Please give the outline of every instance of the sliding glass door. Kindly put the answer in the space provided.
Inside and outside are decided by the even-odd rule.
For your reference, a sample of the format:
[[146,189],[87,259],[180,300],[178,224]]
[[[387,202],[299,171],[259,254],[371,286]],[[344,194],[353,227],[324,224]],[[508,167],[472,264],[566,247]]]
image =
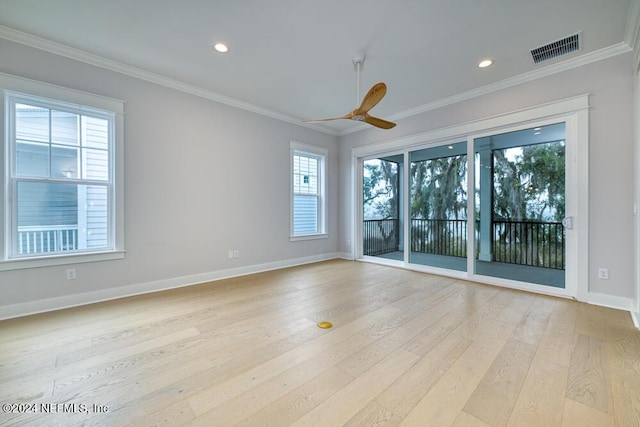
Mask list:
[[410,246],[409,263],[462,271],[467,271],[467,146],[466,142],[458,142],[409,152],[410,168],[409,176],[410,188],[409,212],[410,219],[409,236]]
[[565,186],[565,123],[558,123],[474,139],[475,155],[475,233],[476,237],[475,274],[496,277],[561,288],[565,288],[565,265],[566,253],[564,220],[566,203]]
[[403,223],[402,216],[403,208],[402,197],[403,155],[397,155],[364,160],[362,164],[362,182],[363,194],[362,215],[363,219],[362,228],[362,255],[402,261],[404,252]]
[[465,136],[421,145],[415,144],[399,152],[356,159],[360,169],[361,219],[358,228],[360,257],[373,257],[384,262],[428,272],[530,290],[538,290],[565,295],[575,295],[578,260],[587,257],[577,244],[579,233],[572,232],[578,197],[576,163],[579,159],[575,141],[579,129],[573,121],[556,121],[546,120],[535,126],[500,126],[501,132],[478,132]]

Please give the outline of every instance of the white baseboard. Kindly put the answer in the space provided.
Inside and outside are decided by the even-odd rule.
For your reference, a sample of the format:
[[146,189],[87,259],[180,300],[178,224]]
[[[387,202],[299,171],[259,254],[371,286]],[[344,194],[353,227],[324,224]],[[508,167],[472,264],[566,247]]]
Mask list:
[[635,311],[631,311],[631,315],[634,325],[637,329],[640,329],[640,313],[639,313]]
[[348,260],[354,260],[354,259],[353,255],[349,252],[340,252],[336,254],[338,258]]
[[[148,293],[194,285],[219,280],[273,270],[291,267],[339,258],[349,260],[354,260],[350,253],[337,252],[325,254],[285,260],[230,269],[179,277],[115,288],[32,301],[10,305],[0,306],[0,320],[14,318],[79,306]],[[635,326],[640,329],[640,313],[634,312],[634,299],[588,292],[583,302],[631,312]]]
[[14,318],[79,306],[148,293],[172,289],[256,273],[324,261],[343,257],[343,253],[330,253],[320,255],[279,261],[193,275],[179,277],[121,287],[44,299],[9,305],[0,306],[0,320]]
[[584,301],[590,304],[603,306],[605,307],[623,310],[631,312],[633,311],[634,302],[632,298],[621,297],[604,294],[596,293],[592,293],[590,292],[586,294]]

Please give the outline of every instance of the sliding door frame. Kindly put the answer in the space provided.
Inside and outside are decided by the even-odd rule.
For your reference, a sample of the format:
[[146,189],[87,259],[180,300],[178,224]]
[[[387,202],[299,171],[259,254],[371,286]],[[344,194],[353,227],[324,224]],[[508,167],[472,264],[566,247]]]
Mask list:
[[[353,257],[359,260],[384,263],[411,269],[500,286],[585,300],[588,293],[588,273],[589,269],[588,254],[588,194],[589,96],[586,94],[478,120],[409,136],[390,141],[359,147],[352,149],[352,172],[355,179],[352,183],[352,214]],[[453,271],[440,268],[410,264],[406,247],[409,241],[409,221],[404,221],[404,236],[405,248],[404,261],[389,262],[362,256],[362,160],[393,154],[404,154],[406,169],[410,151],[442,145],[454,140],[467,142],[467,168],[468,172],[467,195],[475,194],[475,169],[474,140],[481,137],[559,122],[566,123],[566,188],[576,190],[567,200],[566,215],[573,218],[573,229],[567,231],[567,251],[566,284],[564,289],[531,284],[505,279],[478,275],[474,274],[474,256],[468,255],[468,272]],[[404,211],[408,214],[409,192],[409,173],[404,173],[402,185],[405,206]],[[474,211],[475,197],[467,196],[468,214]],[[474,254],[474,239],[468,239],[468,254]],[[474,236],[473,221],[468,221],[468,236]]]
[[[363,170],[365,161],[370,160],[379,159],[380,157],[403,156],[404,161],[406,161],[406,157],[401,150],[378,152],[372,152],[364,156],[352,156],[352,166],[357,184],[353,186],[354,190],[354,199],[353,211],[355,220],[353,230],[353,255],[354,259],[361,259],[394,266],[404,266],[407,260],[405,252],[403,261],[399,261],[371,256],[365,256],[363,253],[363,227],[364,217],[363,206],[364,202],[363,197],[363,183],[364,175]],[[404,187],[404,172],[402,172],[402,181],[400,187]],[[402,201],[406,195],[403,188]],[[399,211],[404,210],[403,205]],[[406,245],[406,239],[403,235],[404,241]]]

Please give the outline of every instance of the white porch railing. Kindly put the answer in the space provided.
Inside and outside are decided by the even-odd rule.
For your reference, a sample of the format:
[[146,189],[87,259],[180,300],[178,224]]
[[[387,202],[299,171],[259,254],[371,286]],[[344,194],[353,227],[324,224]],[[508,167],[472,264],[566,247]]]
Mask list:
[[61,252],[75,250],[78,248],[78,230],[76,225],[59,225],[57,226],[30,226],[18,227],[18,254],[30,254],[54,252]]

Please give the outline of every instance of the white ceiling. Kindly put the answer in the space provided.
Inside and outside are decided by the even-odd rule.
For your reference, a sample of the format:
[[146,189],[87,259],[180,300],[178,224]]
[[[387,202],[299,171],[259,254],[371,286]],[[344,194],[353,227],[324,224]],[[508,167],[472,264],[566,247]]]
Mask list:
[[[394,120],[428,108],[433,105],[525,76],[540,74],[561,64],[577,64],[593,58],[629,49],[628,16],[632,15],[632,0],[217,0],[0,0],[0,32],[0,36],[48,48],[41,38],[108,59],[104,64],[127,71],[143,71],[153,78],[238,106],[297,123],[303,119],[340,116],[356,107],[356,71],[351,59],[354,53],[365,52],[367,57],[362,71],[361,96],[378,80],[388,85],[388,95],[371,111],[372,115]],[[582,51],[535,66],[531,58],[530,50],[582,30]],[[311,125],[330,133],[341,134],[360,128],[360,124],[348,120]],[[232,51],[225,55],[215,54],[210,46],[217,41],[225,41]],[[495,64],[487,69],[479,69],[476,64],[485,57],[494,58]],[[70,48],[66,54],[91,62],[96,60]]]

